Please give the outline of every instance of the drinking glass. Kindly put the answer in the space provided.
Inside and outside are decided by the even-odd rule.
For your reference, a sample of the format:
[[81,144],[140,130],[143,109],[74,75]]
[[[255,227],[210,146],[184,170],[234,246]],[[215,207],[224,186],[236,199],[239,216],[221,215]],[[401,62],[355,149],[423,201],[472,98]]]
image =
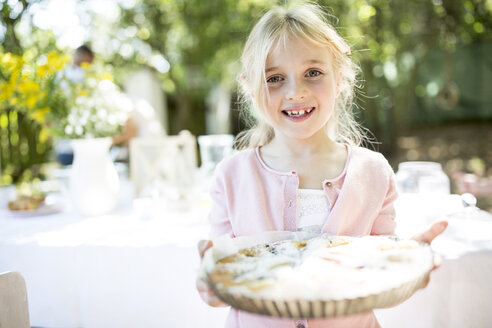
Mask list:
[[435,162],[413,161],[408,162],[403,162],[399,164],[396,176],[397,188],[400,193],[420,193],[443,194],[450,194],[450,180],[447,175],[443,172],[441,164]]
[[234,136],[227,134],[218,134],[216,135],[203,135],[198,137],[198,142],[200,151],[201,165],[202,170],[208,171],[206,173],[212,174],[215,167],[222,159],[226,157],[232,153],[233,149]]

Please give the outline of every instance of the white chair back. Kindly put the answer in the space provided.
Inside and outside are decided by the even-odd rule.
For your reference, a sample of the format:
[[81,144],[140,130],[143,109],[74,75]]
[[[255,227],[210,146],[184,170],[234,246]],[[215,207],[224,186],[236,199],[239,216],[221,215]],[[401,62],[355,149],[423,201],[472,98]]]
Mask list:
[[156,138],[133,138],[130,142],[130,168],[131,178],[134,184],[137,197],[147,187],[151,184],[156,182],[163,183],[178,190],[185,189],[193,184],[194,177],[197,166],[197,158],[196,137],[186,131],[182,131],[179,135]]
[[25,280],[19,272],[5,272],[0,274],[0,328],[29,328],[30,326],[27,295]]

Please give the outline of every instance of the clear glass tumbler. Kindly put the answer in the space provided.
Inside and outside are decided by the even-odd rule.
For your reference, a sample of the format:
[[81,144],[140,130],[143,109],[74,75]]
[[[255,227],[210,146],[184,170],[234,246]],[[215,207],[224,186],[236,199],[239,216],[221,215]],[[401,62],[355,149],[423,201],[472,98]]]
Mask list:
[[224,158],[232,153],[233,149],[234,136],[226,134],[218,134],[216,135],[203,135],[198,137],[198,141],[200,152],[201,161],[201,165],[202,169],[206,169],[208,171],[213,171],[218,163]]
[[444,194],[450,194],[450,179],[443,171],[440,163],[433,162],[413,161],[408,162],[403,162],[399,164],[396,176],[397,188],[400,193],[421,193]]

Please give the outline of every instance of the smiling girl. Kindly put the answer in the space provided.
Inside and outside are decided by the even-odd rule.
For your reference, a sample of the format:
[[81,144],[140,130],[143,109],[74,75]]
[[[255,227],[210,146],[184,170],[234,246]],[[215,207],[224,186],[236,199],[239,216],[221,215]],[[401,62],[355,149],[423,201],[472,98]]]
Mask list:
[[[209,218],[212,226],[212,238],[224,234],[235,237],[273,230],[307,230],[335,235],[360,236],[374,234],[393,234],[395,227],[395,212],[393,204],[397,196],[393,170],[381,154],[359,147],[364,138],[352,116],[352,102],[358,67],[351,61],[349,46],[326,20],[324,12],[317,5],[306,3],[287,8],[283,7],[274,8],[264,15],[253,29],[246,43],[242,57],[243,71],[240,81],[244,96],[257,122],[254,127],[238,136],[240,152],[218,165],[211,188],[212,206]],[[378,322],[372,312],[343,318],[320,320],[287,320],[255,315],[232,309],[227,320],[227,327],[378,327]],[[221,305],[211,292],[202,286],[202,296],[210,305]],[[426,231],[425,240],[429,242],[446,227],[440,226]],[[212,243],[203,241],[199,246],[202,252]]]

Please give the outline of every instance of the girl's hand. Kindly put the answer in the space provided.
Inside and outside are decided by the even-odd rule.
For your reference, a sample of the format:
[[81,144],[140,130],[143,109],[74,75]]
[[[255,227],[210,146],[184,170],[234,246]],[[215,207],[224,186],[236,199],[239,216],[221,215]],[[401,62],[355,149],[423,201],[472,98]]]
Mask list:
[[[448,221],[439,221],[432,224],[429,229],[412,237],[412,239],[419,241],[424,242],[430,245],[433,240],[438,236],[443,233],[448,225]],[[440,267],[442,260],[439,255],[435,254],[434,259],[434,264],[433,271]],[[426,281],[421,288],[425,288],[428,284],[430,279],[430,274]]]
[[[220,299],[216,297],[211,289],[210,289],[205,281],[198,276],[196,282],[196,287],[203,301],[204,301],[211,306],[215,307],[226,306],[228,304],[223,303]],[[205,251],[212,247],[213,245],[212,241],[208,240],[200,240],[197,246],[200,258],[203,259]]]
[[434,239],[441,234],[442,234],[448,225],[448,221],[439,221],[432,224],[429,229],[412,237],[415,240],[424,242],[430,245],[433,240]]

